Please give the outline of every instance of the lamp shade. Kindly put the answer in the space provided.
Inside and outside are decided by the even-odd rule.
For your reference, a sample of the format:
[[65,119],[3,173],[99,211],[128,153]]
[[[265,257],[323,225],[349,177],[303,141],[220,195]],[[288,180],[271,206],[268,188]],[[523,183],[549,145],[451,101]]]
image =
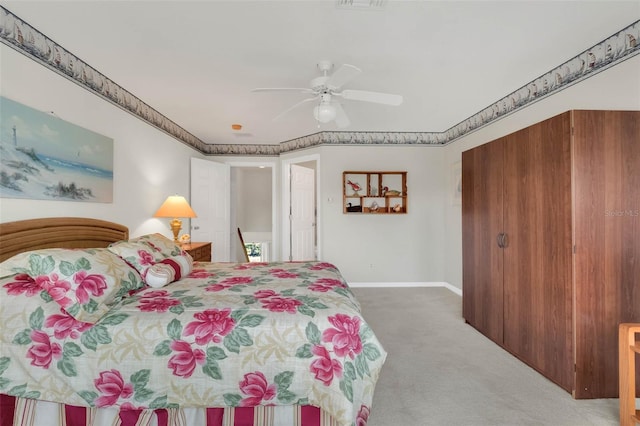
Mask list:
[[176,195],[167,198],[154,215],[154,217],[181,218],[192,218],[197,216],[184,197]]

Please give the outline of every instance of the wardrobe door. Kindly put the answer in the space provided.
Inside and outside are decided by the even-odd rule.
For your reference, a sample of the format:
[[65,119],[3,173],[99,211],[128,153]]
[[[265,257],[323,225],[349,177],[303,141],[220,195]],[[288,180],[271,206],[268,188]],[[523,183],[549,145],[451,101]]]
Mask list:
[[[574,111],[575,246],[576,336],[576,398],[609,398],[618,396],[618,324],[622,322],[640,322],[640,112],[628,111]],[[640,393],[640,369],[637,369],[636,384]]]
[[571,174],[570,115],[566,113],[506,136],[504,178],[504,231],[506,235],[504,254],[504,347],[518,357],[566,390],[571,391],[573,386],[572,321],[572,301]]
[[463,239],[463,316],[467,322],[491,339],[501,345],[503,338],[503,262],[502,249],[498,246],[499,236],[503,228],[502,218],[503,186],[502,174],[503,170],[503,143],[501,139],[464,152],[462,156],[462,217]]

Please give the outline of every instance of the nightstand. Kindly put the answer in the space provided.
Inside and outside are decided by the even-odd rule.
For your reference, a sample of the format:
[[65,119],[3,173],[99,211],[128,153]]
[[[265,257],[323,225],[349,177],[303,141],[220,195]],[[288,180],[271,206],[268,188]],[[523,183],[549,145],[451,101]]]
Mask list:
[[194,261],[210,262],[211,260],[212,251],[211,242],[193,242],[191,243],[181,244],[181,248],[190,254]]

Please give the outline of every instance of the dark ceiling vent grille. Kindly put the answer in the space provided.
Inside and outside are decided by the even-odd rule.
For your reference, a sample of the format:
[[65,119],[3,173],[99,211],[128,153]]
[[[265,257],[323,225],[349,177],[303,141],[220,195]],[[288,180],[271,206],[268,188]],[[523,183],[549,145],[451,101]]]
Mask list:
[[339,9],[345,9],[368,10],[378,10],[382,9],[386,6],[387,0],[336,0],[336,7]]

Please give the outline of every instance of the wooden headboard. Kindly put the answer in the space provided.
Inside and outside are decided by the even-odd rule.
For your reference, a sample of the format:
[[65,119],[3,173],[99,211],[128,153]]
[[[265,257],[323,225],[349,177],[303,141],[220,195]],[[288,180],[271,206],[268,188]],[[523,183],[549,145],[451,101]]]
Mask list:
[[50,218],[34,219],[4,223],[0,223],[0,261],[4,261],[16,254],[31,250],[46,248],[92,248],[107,247],[110,243],[121,240],[127,240],[129,235],[128,228],[122,225],[98,219],[67,217],[61,218]]

